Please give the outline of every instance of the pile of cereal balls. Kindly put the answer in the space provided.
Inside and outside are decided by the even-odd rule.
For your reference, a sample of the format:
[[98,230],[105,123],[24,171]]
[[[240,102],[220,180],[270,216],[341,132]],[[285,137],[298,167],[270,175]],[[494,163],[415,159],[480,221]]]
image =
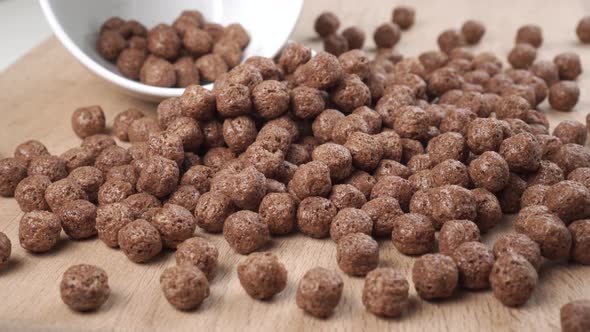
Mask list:
[[134,19],[126,21],[118,17],[111,17],[101,25],[96,45],[97,52],[106,60],[115,63],[120,74],[127,78],[149,85],[161,87],[178,87],[182,88],[195,84],[212,82],[242,61],[242,54],[251,39],[243,26],[238,23],[233,23],[226,26],[206,21],[202,13],[196,10],[186,10],[170,25],[161,23],[149,30],[142,24]]
[[[506,68],[493,52],[474,53],[464,47],[447,46],[412,57],[383,57],[393,49],[381,49],[374,60],[356,48],[337,57],[325,51],[315,55],[303,44],[291,43],[276,60],[256,56],[217,77],[213,91],[190,84],[181,96],[162,101],[154,118],[132,108],[117,114],[112,125],[112,136],[131,144],[126,149],[105,133],[105,116],[98,105],[75,110],[71,125],[83,142],[59,156],[51,155],[39,141],[29,141],[17,146],[15,157],[0,160],[0,194],[15,197],[24,213],[19,228],[19,242],[30,252],[43,252],[55,247],[62,229],[74,240],[97,236],[109,247],[118,248],[134,263],[148,262],[165,248],[176,250],[176,265],[163,271],[160,282],[166,299],[181,311],[196,308],[208,297],[219,251],[203,237],[194,237],[196,226],[208,233],[222,233],[229,246],[245,257],[236,268],[244,291],[254,299],[267,299],[284,290],[289,276],[278,256],[265,250],[273,236],[300,233],[311,238],[331,238],[336,248],[336,264],[344,274],[366,278],[361,300],[369,312],[386,317],[402,316],[408,304],[409,283],[405,275],[396,269],[380,267],[378,238],[390,238],[399,253],[415,257],[411,278],[417,293],[424,300],[451,298],[459,287],[468,290],[491,289],[495,297],[507,307],[523,306],[534,293],[544,261],[563,261],[590,266],[590,150],[586,149],[587,125],[566,119],[550,131],[545,113],[536,107],[546,99],[559,111],[572,111],[579,98],[575,79],[581,71],[579,59],[572,54],[558,55],[554,61],[521,61],[521,51],[510,51],[512,67]],[[339,303],[343,288],[342,276],[331,268],[315,267],[300,279],[296,295],[297,306],[316,317],[328,317]],[[103,270],[79,266],[65,275],[61,293],[66,303],[76,309],[95,309],[109,293]],[[491,248],[480,242],[487,232],[502,222],[503,214],[516,214],[512,232],[499,236]],[[541,29],[527,26],[518,31],[516,48],[540,47]],[[569,322],[582,324],[589,305],[583,301],[562,312]],[[92,292],[71,278],[95,278],[100,291]],[[2,263],[10,253],[9,241],[0,236]],[[101,298],[85,298],[83,294],[100,294]]]

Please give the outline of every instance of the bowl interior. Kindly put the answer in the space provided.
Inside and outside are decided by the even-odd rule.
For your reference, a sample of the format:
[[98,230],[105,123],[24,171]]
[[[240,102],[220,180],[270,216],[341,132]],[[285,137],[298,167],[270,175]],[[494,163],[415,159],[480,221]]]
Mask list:
[[[183,88],[164,88],[149,86],[120,76],[115,65],[105,60],[96,52],[95,45],[100,27],[105,20],[113,16],[118,16],[124,19],[135,19],[143,23],[148,29],[159,23],[171,24],[183,10],[196,9],[202,12],[207,20],[225,25],[236,22],[241,23],[250,34],[251,40],[244,52],[243,59],[255,55],[273,57],[286,42],[296,23],[304,0],[257,0],[253,1],[235,0],[123,0],[75,0],[41,0],[42,6],[51,26],[60,40],[73,55],[87,67],[98,75],[136,95],[146,99],[157,100],[182,94]],[[204,87],[211,88],[212,83]]]

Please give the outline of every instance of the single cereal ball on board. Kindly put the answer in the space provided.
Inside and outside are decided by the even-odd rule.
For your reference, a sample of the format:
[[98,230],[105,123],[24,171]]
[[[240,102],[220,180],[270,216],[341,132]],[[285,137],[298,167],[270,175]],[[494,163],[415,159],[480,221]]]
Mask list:
[[24,214],[21,219],[19,225],[19,240],[22,247],[30,252],[39,253],[46,252],[52,249],[58,242],[60,237],[61,229],[60,221],[57,215],[47,211],[33,211]]
[[175,261],[178,266],[187,265],[196,267],[203,272],[207,276],[208,280],[212,280],[214,276],[217,264],[218,255],[219,255],[217,248],[208,241],[201,237],[193,237],[186,240],[179,245],[178,246],[175,255]]
[[[27,168],[24,163],[19,160],[15,158],[5,158],[0,160],[0,196],[7,197],[12,197],[15,195],[15,191],[18,185],[23,179],[27,177]],[[44,169],[43,172],[38,173],[46,173]],[[33,173],[28,175],[34,175]]]
[[576,181],[566,180],[552,185],[547,191],[545,203],[549,210],[558,216],[561,220],[567,224],[575,220],[590,217],[590,193],[584,185]]
[[566,304],[561,307],[560,312],[561,328],[563,332],[575,332],[586,331],[590,329],[590,300],[576,300]]
[[196,309],[210,295],[209,283],[204,273],[197,268],[192,266],[182,265],[184,266],[174,266],[166,268],[160,277],[160,285],[163,293],[168,302],[177,309],[186,311]]
[[336,257],[338,265],[342,271],[352,276],[364,276],[379,265],[379,256],[378,243],[368,235],[361,233],[351,233],[344,236],[338,240]]
[[529,211],[540,206],[530,206],[520,212],[514,223],[514,229],[519,233],[526,235],[539,244],[542,256],[552,260],[564,259],[569,257],[572,242],[572,238],[571,234],[564,223],[556,216],[547,211],[545,212],[531,212]]
[[100,106],[95,105],[93,106],[83,107],[76,109],[72,115],[71,120],[71,124],[73,129],[77,136],[81,138],[85,138],[93,135],[103,133],[105,130],[105,121],[106,123],[104,112]]
[[536,48],[540,47],[543,41],[542,30],[539,26],[530,24],[531,25],[525,25],[519,28],[516,35],[515,43],[526,43]]
[[49,155],[47,148],[40,142],[36,140],[28,140],[18,145],[15,149],[14,153],[14,157],[24,163],[27,168],[32,159],[38,156],[45,155]]
[[473,241],[469,242],[465,242],[456,248],[452,253],[452,257],[456,264],[459,271],[459,281],[462,286],[467,289],[485,289],[489,288],[489,277],[495,260],[494,253],[482,243]]
[[510,233],[508,234],[504,234],[498,237],[494,243],[493,247],[493,251],[496,258],[500,257],[507,254],[517,254],[522,256],[531,263],[535,270],[539,270],[543,261],[539,245],[534,241],[524,234],[516,233]]
[[325,37],[337,31],[340,25],[340,22],[338,18],[334,13],[330,12],[324,12],[318,16],[315,21],[314,25],[314,29],[320,37]]
[[590,17],[586,16],[581,19],[578,24],[576,28],[576,33],[579,39],[582,43],[590,43]]
[[89,199],[86,193],[76,182],[68,178],[65,178],[52,183],[46,188],[45,193],[45,200],[49,206],[51,210],[55,212],[59,207],[65,203],[70,201],[80,199],[85,200]]
[[137,192],[146,192],[160,198],[168,195],[176,189],[179,179],[179,169],[177,164],[173,161],[160,156],[152,156],[147,161],[147,165],[140,171],[137,183]]
[[148,221],[142,219],[138,219],[125,225],[118,233],[118,243],[120,247],[129,260],[136,263],[143,263],[148,261],[160,253],[162,249],[162,242],[159,231]]
[[531,45],[527,43],[521,43],[514,46],[509,53],[507,59],[513,68],[518,69],[526,69],[530,67],[534,61],[536,57],[536,48]]
[[65,233],[71,238],[77,240],[89,238],[97,234],[96,225],[96,206],[93,204],[85,200],[75,200],[64,203],[56,212],[61,222],[61,225]]
[[481,39],[485,33],[485,26],[481,22],[474,20],[469,20],[464,22],[461,28],[461,32],[464,37],[466,43],[470,45],[474,45],[478,43]]
[[84,166],[73,170],[68,177],[70,179],[74,182],[78,184],[86,193],[88,195],[88,199],[92,202],[97,202],[97,197],[100,186],[104,183],[105,179],[104,174],[100,170],[95,167],[91,166]]
[[371,200],[364,204],[361,209],[368,214],[373,222],[373,230],[372,232],[373,236],[382,237],[386,237],[391,236],[395,223],[395,219],[399,216],[403,214],[398,202],[394,197],[382,196]]
[[553,136],[558,137],[563,144],[575,143],[583,146],[586,142],[588,131],[585,125],[580,122],[573,120],[564,120],[559,123],[553,130]]
[[304,199],[300,202],[297,211],[297,223],[298,229],[304,234],[316,238],[323,238],[329,236],[330,228],[333,218],[337,215],[337,210],[331,201],[322,197],[312,196]]
[[392,48],[398,43],[401,38],[401,31],[400,26],[394,23],[384,23],[377,27],[373,35],[375,43],[378,48]]
[[11,241],[9,239],[4,233],[0,232],[0,269],[6,264],[10,257],[12,249]]
[[493,293],[496,298],[505,305],[511,307],[517,307],[526,303],[531,296],[535,288],[538,281],[538,276],[534,267],[521,255],[511,253],[499,256],[494,264],[490,276],[490,282]]
[[321,267],[316,267],[307,271],[298,284],[296,296],[296,303],[299,308],[312,315],[319,318],[325,318],[331,315],[331,314],[340,301],[343,289],[343,281],[337,272]]
[[552,85],[549,90],[549,102],[552,108],[559,111],[571,111],[578,102],[580,94],[580,90],[576,82],[572,81],[561,81]]
[[560,79],[565,80],[576,80],[578,76],[582,73],[582,67],[580,58],[578,54],[571,52],[565,52],[559,54],[554,57],[554,62],[558,69]]
[[193,236],[196,226],[196,220],[190,211],[181,206],[167,203],[160,209],[156,212],[151,221],[151,224],[160,232],[164,247],[174,249],[181,243],[187,239]]
[[428,300],[450,298],[457,286],[459,274],[457,266],[451,257],[440,254],[425,254],[415,260],[412,270],[412,279],[416,290],[419,296],[423,299]]
[[285,289],[287,282],[287,271],[284,266],[273,253],[268,252],[258,253],[254,252],[238,264],[237,271],[240,283],[248,295],[255,299],[261,300],[268,299],[279,293]]
[[288,185],[288,189],[294,193],[300,200],[310,196],[328,196],[332,186],[330,178],[330,168],[320,161],[313,161],[299,166]]
[[330,235],[333,241],[338,242],[345,235],[353,233],[363,233],[367,235],[371,235],[373,226],[373,222],[369,215],[361,209],[351,208],[345,208],[340,210],[333,219],[330,228]]
[[[27,169],[27,176],[36,175],[44,175],[49,177],[52,182],[65,178],[68,174],[66,164],[64,160],[56,156],[46,155],[42,155],[32,159]],[[16,167],[20,170],[20,167],[15,165],[15,163],[8,158],[1,162],[0,165],[6,163],[5,167],[1,167],[4,169],[9,166],[11,167],[7,169],[12,169]],[[18,182],[14,184],[15,188]],[[19,172],[14,174],[20,174],[20,171]],[[22,175],[21,179],[25,177]]]
[[287,234],[292,232],[296,224],[297,203],[291,194],[285,193],[268,193],[262,200],[258,210],[260,217],[268,226],[270,234],[277,235]]
[[475,186],[478,187],[483,188],[493,193],[500,191],[506,186],[509,178],[509,168],[508,164],[498,153],[491,151],[486,151],[470,163],[468,169],[469,175]]
[[213,192],[206,192],[200,196],[195,209],[195,216],[197,225],[206,231],[209,232],[217,233],[222,231],[224,223],[227,217],[236,211],[236,207],[228,196],[220,192],[211,191]]
[[270,237],[268,225],[263,222],[258,214],[254,212],[246,210],[242,210],[231,214],[225,221],[223,228],[223,235],[229,245],[242,255],[246,255],[261,248],[270,241]]
[[420,214],[412,213],[400,215],[394,219],[394,221],[391,235],[393,243],[397,250],[406,255],[421,255],[432,251],[435,243],[435,229],[430,218]]
[[108,277],[105,271],[101,268],[96,266],[86,264],[72,265],[64,273],[60,285],[60,293],[62,301],[73,310],[78,311],[89,311],[96,310],[106,302],[110,294],[110,289],[108,283]]
[[479,229],[475,223],[469,220],[449,220],[443,224],[438,237],[439,247],[439,253],[451,256],[456,248],[460,246],[462,243],[474,241],[480,241],[480,233]]
[[134,220],[135,218],[133,211],[126,203],[119,202],[106,205],[98,206],[96,213],[96,231],[97,229],[99,239],[109,246],[114,248],[118,247],[118,233],[123,227]]
[[400,317],[409,305],[409,284],[404,275],[400,272],[391,268],[377,268],[367,274],[363,288],[362,295],[362,301],[366,309],[370,312],[378,316],[387,317]]
[[402,30],[406,30],[410,28],[414,24],[415,18],[416,13],[414,8],[407,6],[398,6],[393,9],[392,16],[392,22],[397,24]]
[[568,226],[569,231],[570,230],[572,237],[571,259],[576,262],[582,264],[586,265],[590,265],[590,219],[583,219],[575,221]]

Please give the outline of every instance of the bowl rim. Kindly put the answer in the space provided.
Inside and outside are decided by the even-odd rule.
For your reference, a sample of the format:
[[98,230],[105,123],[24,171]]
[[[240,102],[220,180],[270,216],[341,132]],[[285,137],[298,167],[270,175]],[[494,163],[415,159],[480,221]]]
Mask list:
[[[58,39],[73,56],[88,69],[98,76],[106,80],[131,92],[158,98],[167,98],[176,97],[182,95],[184,88],[171,88],[157,87],[148,85],[128,79],[107,69],[83,52],[69,36],[65,31],[56,16],[50,3],[51,0],[39,0],[42,11],[51,28]],[[289,33],[289,37],[295,29],[303,8],[304,0],[298,0],[299,2],[297,14],[297,18],[291,28]],[[201,86],[210,90],[214,87],[212,82]],[[281,46],[274,55],[278,54],[282,48]],[[285,44],[289,41],[288,37]]]

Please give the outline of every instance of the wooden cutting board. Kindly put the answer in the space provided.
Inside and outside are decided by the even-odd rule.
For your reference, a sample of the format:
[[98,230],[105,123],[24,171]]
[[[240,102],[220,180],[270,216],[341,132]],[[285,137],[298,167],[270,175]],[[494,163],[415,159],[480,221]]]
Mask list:
[[[329,239],[315,240],[298,235],[273,239],[271,249],[288,268],[289,281],[286,289],[271,301],[257,302],[244,294],[236,275],[236,264],[244,258],[231,250],[220,235],[204,235],[220,249],[219,270],[211,286],[211,295],[197,312],[180,312],[172,309],[160,293],[159,276],[164,268],[174,264],[173,253],[168,251],[146,265],[133,264],[118,250],[110,249],[97,239],[79,242],[67,240],[63,234],[59,246],[47,254],[35,255],[25,252],[18,244],[18,223],[22,214],[14,200],[0,198],[0,229],[13,241],[13,255],[7,267],[0,272],[0,330],[184,330],[334,330],[367,331],[392,329],[409,331],[434,330],[464,331],[507,330],[520,331],[559,330],[559,307],[571,300],[590,297],[590,267],[547,262],[540,271],[540,282],[529,302],[521,308],[509,309],[500,304],[489,291],[476,292],[460,291],[450,300],[430,302],[420,300],[411,286],[411,308],[403,318],[391,320],[380,319],[366,312],[361,302],[362,278],[351,278],[342,273],[345,284],[342,300],[333,316],[325,320],[316,319],[302,313],[295,305],[296,283],[309,268],[319,266],[337,269],[334,243]],[[110,123],[117,112],[132,106],[154,113],[156,106],[132,98],[94,76],[82,67],[53,37],[33,50],[0,75],[0,158],[11,156],[16,145],[28,139],[39,139],[47,145],[51,153],[58,154],[80,143],[69,127],[70,115],[76,107],[93,104],[102,105]],[[418,55],[421,51],[434,49],[437,35],[443,29],[460,26],[465,19],[474,18],[485,22],[488,31],[476,50],[493,50],[503,57],[512,46],[516,29],[524,23],[537,23],[543,27],[545,40],[537,58],[550,59],[561,51],[575,51],[582,57],[584,68],[590,70],[590,46],[578,44],[574,31],[578,18],[590,12],[590,2],[581,0],[563,1],[512,0],[482,1],[457,0],[437,1],[411,1],[417,9],[417,24],[404,34],[398,48],[404,55]],[[351,1],[308,1],[292,39],[304,42],[318,50],[322,48],[313,31],[313,21],[320,11],[330,8],[340,16],[344,27],[354,24],[364,28],[370,40],[375,26],[389,19],[394,2],[374,0]],[[83,314],[70,311],[60,300],[58,285],[65,268],[78,263],[97,264],[108,272],[113,295],[98,312]],[[552,112],[545,102],[540,108],[546,111],[553,125],[564,119],[584,120],[590,101],[590,75],[584,73],[579,81],[583,97],[573,113]],[[391,266],[404,272],[409,280],[413,259],[399,254],[387,239],[380,242],[381,266]],[[490,246],[498,235],[511,230],[510,221],[507,217],[501,226],[483,237]],[[368,39],[366,49],[372,52],[373,42]]]

